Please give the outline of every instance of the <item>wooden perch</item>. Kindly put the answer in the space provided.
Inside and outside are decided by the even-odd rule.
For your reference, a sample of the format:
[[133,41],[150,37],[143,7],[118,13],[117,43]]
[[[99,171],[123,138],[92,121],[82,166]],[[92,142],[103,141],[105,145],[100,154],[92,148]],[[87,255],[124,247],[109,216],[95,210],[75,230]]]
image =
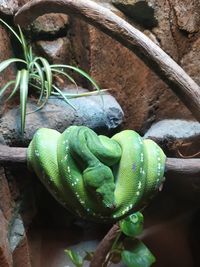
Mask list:
[[159,77],[165,81],[189,109],[197,120],[200,121],[200,88],[184,70],[170,57],[158,46],[145,35],[123,19],[108,9],[90,0],[36,0],[26,3],[18,12],[15,17],[15,23],[20,25],[21,27],[25,27],[36,19],[37,17],[47,13],[64,13],[76,16],[95,26],[113,38],[132,51],[146,63]]
[[96,267],[103,266],[103,264],[105,261],[107,255],[112,247],[113,243],[116,238],[116,237],[120,231],[120,228],[118,223],[117,223],[112,226],[112,227],[106,235],[102,240],[97,247],[97,248],[94,253],[93,257],[90,264],[90,267]]
[[[165,173],[169,173],[174,172],[172,173],[182,174],[193,175],[200,174],[200,159],[198,158],[191,159],[173,158],[167,158],[166,163],[165,169]],[[15,163],[26,163],[27,159],[27,148],[15,147],[11,147],[0,145],[0,164]]]

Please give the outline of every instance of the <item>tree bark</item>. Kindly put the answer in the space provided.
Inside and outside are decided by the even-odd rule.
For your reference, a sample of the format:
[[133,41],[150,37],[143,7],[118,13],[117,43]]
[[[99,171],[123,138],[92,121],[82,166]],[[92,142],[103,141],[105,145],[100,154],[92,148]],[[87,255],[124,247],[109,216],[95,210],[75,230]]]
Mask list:
[[102,266],[102,265],[105,261],[106,257],[110,250],[113,244],[113,243],[117,236],[120,231],[119,224],[117,223],[112,226],[112,227],[106,235],[99,244],[97,248],[94,253],[93,257],[90,264],[90,267],[98,267]]
[[83,19],[90,24],[95,26],[119,42],[132,51],[146,63],[158,76],[164,80],[183,102],[193,114],[196,119],[200,122],[200,88],[181,67],[158,46],[146,36],[123,19],[118,16],[108,9],[90,0],[85,1],[85,0],[35,0],[36,1],[29,2],[19,10],[15,17],[15,23],[23,27],[26,26],[39,16],[44,14],[53,12],[74,15]]
[[[193,175],[200,174],[200,159],[198,158],[189,159],[175,158],[167,158],[165,168],[165,173],[172,172],[179,174],[184,174]],[[26,163],[27,161],[27,148],[15,147],[11,147],[0,145],[0,164],[17,163]]]

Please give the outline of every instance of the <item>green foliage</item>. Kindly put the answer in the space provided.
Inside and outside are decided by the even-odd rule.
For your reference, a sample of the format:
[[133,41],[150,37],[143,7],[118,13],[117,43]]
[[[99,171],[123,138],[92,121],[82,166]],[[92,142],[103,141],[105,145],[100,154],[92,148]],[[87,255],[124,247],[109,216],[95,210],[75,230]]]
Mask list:
[[65,251],[68,256],[73,264],[77,267],[82,267],[84,263],[84,261],[91,261],[91,260],[93,256],[93,252],[91,252],[85,251],[85,255],[82,257],[79,253],[69,249],[66,249]]
[[[44,107],[48,100],[51,95],[62,98],[75,109],[75,107],[70,103],[69,99],[72,98],[91,95],[97,93],[101,90],[94,80],[85,72],[79,68],[72,66],[68,65],[58,64],[50,65],[48,61],[44,58],[35,56],[32,51],[32,47],[28,44],[22,31],[18,25],[19,34],[0,18],[0,22],[2,23],[12,32],[19,42],[22,48],[23,54],[24,59],[18,58],[14,58],[8,59],[0,63],[0,72],[4,71],[10,64],[15,63],[21,63],[22,67],[18,69],[17,74],[15,80],[9,81],[1,88],[0,93],[0,98],[5,94],[6,90],[12,88],[12,90],[9,96],[6,101],[11,99],[16,93],[19,89],[20,97],[20,103],[21,125],[21,130],[22,134],[24,133],[26,113],[26,108],[29,91],[29,85],[36,90],[36,95],[38,95],[38,108],[34,111],[36,111]],[[72,82],[77,87],[75,80],[68,74],[63,70],[66,69],[74,71],[81,75],[89,81],[93,85],[96,90],[95,92],[82,93],[72,94],[66,94],[61,91],[53,82],[55,75],[62,74],[66,78]]]
[[82,267],[83,265],[83,259],[77,252],[70,250],[66,249],[65,251],[73,263],[76,267]]
[[123,233],[128,236],[133,237],[137,236],[142,233],[143,229],[143,221],[144,221],[142,213],[138,212],[132,214],[126,218],[120,221],[120,228]]
[[[122,262],[128,267],[150,267],[156,260],[154,256],[151,252],[145,245],[145,244],[136,237],[141,234],[143,230],[143,224],[144,220],[143,216],[141,212],[136,212],[127,217],[119,222],[120,230],[115,239],[109,252],[106,257],[106,258],[102,267],[106,267],[110,265],[110,263],[118,264],[118,263]],[[65,250],[70,258],[74,265],[78,267],[82,267],[85,260],[91,261],[94,253],[86,252],[86,256],[82,257],[77,253],[70,250]]]
[[122,257],[122,262],[128,267],[149,267],[155,262],[155,258],[153,254],[150,251],[144,244],[143,242],[139,241],[137,241],[136,244],[134,244],[133,248],[128,250],[124,250],[121,255]]
[[24,69],[21,70],[20,81],[20,104],[21,102],[20,108],[21,112],[20,113],[22,114],[21,119],[21,129],[24,130],[25,120],[26,109],[26,105],[28,93],[28,86],[29,74],[28,70]]

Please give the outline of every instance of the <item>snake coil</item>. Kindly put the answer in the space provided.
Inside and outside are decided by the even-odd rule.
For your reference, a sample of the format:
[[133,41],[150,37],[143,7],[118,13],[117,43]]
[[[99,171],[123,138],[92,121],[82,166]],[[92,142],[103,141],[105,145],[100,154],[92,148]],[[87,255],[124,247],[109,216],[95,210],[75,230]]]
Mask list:
[[82,126],[70,126],[61,134],[55,130],[44,128],[39,129],[35,134],[28,148],[28,167],[32,168],[45,186],[55,198],[60,203],[73,213],[79,216],[101,222],[118,220],[144,206],[160,187],[163,182],[164,167],[166,158],[160,147],[154,142],[148,139],[144,140],[135,131],[129,130],[122,131],[111,138],[97,134],[89,128]]

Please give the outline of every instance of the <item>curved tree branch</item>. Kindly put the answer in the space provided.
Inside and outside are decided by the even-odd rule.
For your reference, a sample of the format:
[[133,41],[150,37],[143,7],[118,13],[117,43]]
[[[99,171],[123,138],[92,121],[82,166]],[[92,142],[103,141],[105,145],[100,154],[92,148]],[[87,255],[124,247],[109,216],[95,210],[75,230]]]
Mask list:
[[95,26],[113,38],[132,51],[146,63],[158,76],[164,80],[183,102],[193,114],[198,121],[200,121],[200,88],[181,67],[158,46],[146,36],[123,19],[118,16],[108,9],[90,0],[36,0],[29,2],[19,10],[15,17],[15,23],[23,27],[25,27],[40,15],[53,12],[74,15],[84,20],[90,24]]

